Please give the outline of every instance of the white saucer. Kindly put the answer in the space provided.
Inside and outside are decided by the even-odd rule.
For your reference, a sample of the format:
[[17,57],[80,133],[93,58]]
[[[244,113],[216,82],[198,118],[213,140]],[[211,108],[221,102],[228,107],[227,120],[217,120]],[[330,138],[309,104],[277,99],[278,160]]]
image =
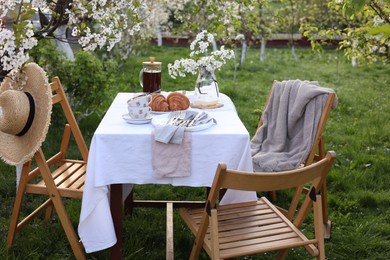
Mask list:
[[150,116],[147,118],[138,119],[134,119],[129,116],[129,114],[123,114],[122,117],[127,123],[132,124],[145,124],[150,123],[153,117],[151,116]]

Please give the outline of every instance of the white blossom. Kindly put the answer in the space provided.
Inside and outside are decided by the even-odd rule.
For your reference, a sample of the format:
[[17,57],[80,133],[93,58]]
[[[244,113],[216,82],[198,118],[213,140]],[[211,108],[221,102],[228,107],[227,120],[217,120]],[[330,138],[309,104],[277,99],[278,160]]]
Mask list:
[[385,22],[384,21],[379,15],[375,15],[377,16],[374,16],[373,22],[373,26],[376,27],[377,27]]
[[[138,14],[138,1],[134,0],[117,0],[113,1],[103,0],[93,0],[89,1],[79,0],[73,0],[69,6],[65,8],[65,13],[68,17],[68,22],[67,26],[72,29],[72,36],[78,37],[80,45],[86,50],[92,50],[105,47],[110,51],[121,39],[123,35],[121,31],[127,31],[133,34],[140,31],[140,26],[138,22],[134,22]],[[28,53],[38,42],[36,38],[36,32],[42,28],[34,27],[30,18],[23,18],[16,21],[12,21],[15,25],[27,23],[22,30],[18,29],[14,31],[12,28],[4,28],[0,27],[0,68],[5,71],[19,67],[29,59]],[[28,5],[24,5],[19,9],[20,0],[0,0],[0,17],[5,17],[5,19],[12,19],[10,13],[15,12],[21,17],[31,17],[19,15],[28,12],[37,13],[38,8],[48,13],[53,12],[53,6],[48,1],[42,0],[31,0]],[[81,22],[86,20],[92,21],[93,27]],[[43,31],[39,36],[48,37],[47,33]]]
[[[234,58],[234,50],[226,50],[224,46],[221,46],[220,50],[215,51],[210,53],[210,55],[207,55],[208,48],[214,40],[214,36],[206,31],[205,30],[196,35],[195,39],[190,45],[191,52],[189,58],[177,60],[172,64],[168,64],[168,72],[171,77],[175,79],[179,76],[181,77],[185,77],[187,73],[196,74],[201,66],[202,67],[209,71],[214,71],[221,68],[225,64],[227,60]],[[204,54],[206,56],[201,56]]]

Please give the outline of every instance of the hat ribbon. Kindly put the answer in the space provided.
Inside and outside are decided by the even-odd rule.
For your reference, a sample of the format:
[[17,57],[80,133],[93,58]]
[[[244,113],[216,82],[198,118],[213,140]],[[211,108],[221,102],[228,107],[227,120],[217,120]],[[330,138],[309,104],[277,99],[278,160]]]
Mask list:
[[23,136],[30,128],[32,124],[35,114],[35,104],[34,100],[32,96],[29,92],[24,92],[28,98],[30,107],[30,109],[27,121],[24,127],[16,136]]

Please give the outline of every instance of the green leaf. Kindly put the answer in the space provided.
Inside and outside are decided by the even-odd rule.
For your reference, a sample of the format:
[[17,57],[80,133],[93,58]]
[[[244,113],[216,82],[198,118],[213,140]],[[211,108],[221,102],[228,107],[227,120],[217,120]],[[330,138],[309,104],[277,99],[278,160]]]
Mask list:
[[355,10],[349,5],[344,5],[343,8],[343,13],[345,16],[350,18],[355,14]]
[[382,34],[387,37],[390,36],[390,24],[387,24],[383,25],[370,29],[368,32],[369,35],[373,35]]
[[364,6],[366,5],[368,1],[366,0],[351,0],[352,7],[355,11],[359,12],[363,10]]
[[21,20],[28,20],[32,18],[35,14],[35,10],[33,9],[27,9],[27,11],[21,14]]

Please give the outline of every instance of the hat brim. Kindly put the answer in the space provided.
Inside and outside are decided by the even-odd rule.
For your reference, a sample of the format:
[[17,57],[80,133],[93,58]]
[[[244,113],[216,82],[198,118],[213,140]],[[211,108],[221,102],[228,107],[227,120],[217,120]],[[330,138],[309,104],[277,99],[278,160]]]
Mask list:
[[[32,95],[35,103],[35,115],[31,126],[27,133],[22,136],[11,135],[0,131],[0,156],[7,164],[14,165],[20,165],[31,159],[40,147],[45,138],[49,128],[52,108],[52,94],[50,85],[45,71],[35,63],[30,63],[23,66],[22,70],[27,76],[27,83],[22,87],[21,91],[28,92]],[[14,83],[11,88],[11,80],[9,77],[5,77],[0,87],[0,94],[9,89],[14,89],[18,82]]]

